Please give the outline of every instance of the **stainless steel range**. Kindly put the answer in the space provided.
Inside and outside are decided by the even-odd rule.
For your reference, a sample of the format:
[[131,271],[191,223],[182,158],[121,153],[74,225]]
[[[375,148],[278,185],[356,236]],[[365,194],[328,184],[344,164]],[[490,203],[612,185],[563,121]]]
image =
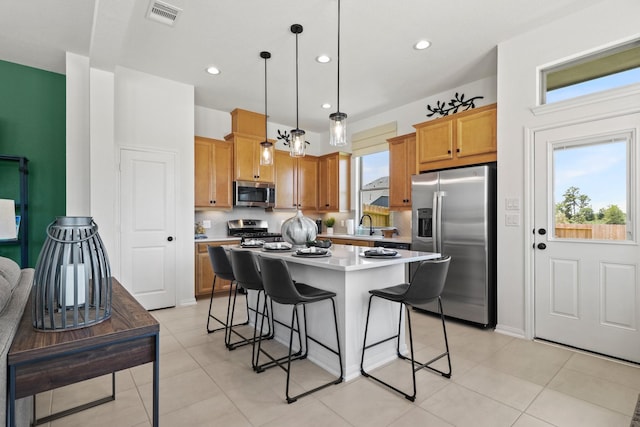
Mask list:
[[267,242],[279,242],[284,241],[280,233],[276,233],[268,232],[268,223],[266,220],[248,219],[241,219],[237,220],[231,220],[227,222],[229,236],[237,237],[241,237],[242,241],[246,239],[258,239]]

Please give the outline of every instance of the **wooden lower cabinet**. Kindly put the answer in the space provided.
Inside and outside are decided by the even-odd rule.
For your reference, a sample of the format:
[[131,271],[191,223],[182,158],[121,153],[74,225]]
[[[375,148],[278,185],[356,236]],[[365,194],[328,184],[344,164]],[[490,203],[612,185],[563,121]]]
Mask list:
[[373,241],[363,240],[354,239],[340,238],[335,238],[331,237],[332,244],[338,244],[349,245],[360,246],[371,247],[375,246]]
[[[214,275],[208,253],[207,246],[213,246],[232,245],[240,243],[240,239],[236,240],[228,240],[216,242],[200,242],[195,244],[195,294],[196,298],[203,297],[210,297]],[[228,293],[231,282],[217,278],[216,283],[216,294],[223,293]]]

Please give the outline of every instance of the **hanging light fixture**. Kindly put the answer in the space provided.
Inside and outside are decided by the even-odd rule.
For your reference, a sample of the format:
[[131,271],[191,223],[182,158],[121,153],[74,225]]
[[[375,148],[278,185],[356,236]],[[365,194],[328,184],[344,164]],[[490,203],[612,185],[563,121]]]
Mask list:
[[338,39],[337,62],[337,111],[329,116],[330,120],[330,145],[335,146],[344,146],[347,144],[346,135],[346,124],[347,114],[340,112],[340,36],[340,0],[338,0]]
[[267,111],[267,61],[271,56],[270,52],[266,51],[260,52],[260,57],[264,59],[264,64],[265,70],[264,74],[265,78],[265,107],[264,111],[265,119],[265,140],[260,143],[261,147],[260,165],[273,165],[274,149],[274,144],[268,140],[267,131],[267,122],[268,118]]
[[290,28],[291,32],[296,35],[296,128],[291,131],[291,140],[289,145],[290,149],[290,156],[295,157],[303,157],[305,154],[305,131],[300,129],[298,122],[299,117],[298,106],[298,34],[302,33],[303,29],[302,25],[298,24],[293,24]]

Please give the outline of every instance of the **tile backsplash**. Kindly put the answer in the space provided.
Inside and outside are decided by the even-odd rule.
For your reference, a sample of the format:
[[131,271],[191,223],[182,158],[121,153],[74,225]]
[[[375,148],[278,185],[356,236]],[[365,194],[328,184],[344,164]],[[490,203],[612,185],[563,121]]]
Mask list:
[[[205,234],[210,237],[227,237],[227,221],[235,219],[252,219],[267,220],[269,227],[269,232],[280,232],[282,223],[289,218],[295,215],[295,211],[279,211],[267,212],[263,209],[259,208],[241,208],[237,207],[230,211],[219,211],[209,210],[195,211],[195,221],[200,222],[206,220],[211,221],[211,228],[205,230]],[[358,219],[353,212],[335,213],[305,213],[305,215],[315,221],[319,218],[324,219],[331,217],[335,217],[334,233],[339,234],[347,233],[345,220],[355,218],[356,222],[357,227]],[[401,212],[391,212],[393,225],[398,229],[400,237],[410,237],[411,233],[411,211],[405,211]]]

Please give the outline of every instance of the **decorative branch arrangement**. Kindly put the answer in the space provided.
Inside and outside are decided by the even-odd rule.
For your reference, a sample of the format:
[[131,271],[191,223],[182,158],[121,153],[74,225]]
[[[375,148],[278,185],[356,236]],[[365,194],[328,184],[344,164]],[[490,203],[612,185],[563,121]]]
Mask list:
[[426,108],[429,112],[426,117],[431,117],[437,113],[443,117],[448,115],[457,113],[459,110],[464,111],[475,108],[474,100],[485,98],[482,96],[478,96],[470,98],[466,100],[464,99],[465,95],[456,92],[454,98],[447,103],[439,101],[437,101],[436,106],[432,107],[428,104]]
[[[278,128],[277,132],[278,136],[277,137],[278,140],[282,140],[285,146],[289,146],[290,142],[290,135],[286,130],[282,133]],[[306,145],[310,145],[310,142],[309,142],[305,140]]]

